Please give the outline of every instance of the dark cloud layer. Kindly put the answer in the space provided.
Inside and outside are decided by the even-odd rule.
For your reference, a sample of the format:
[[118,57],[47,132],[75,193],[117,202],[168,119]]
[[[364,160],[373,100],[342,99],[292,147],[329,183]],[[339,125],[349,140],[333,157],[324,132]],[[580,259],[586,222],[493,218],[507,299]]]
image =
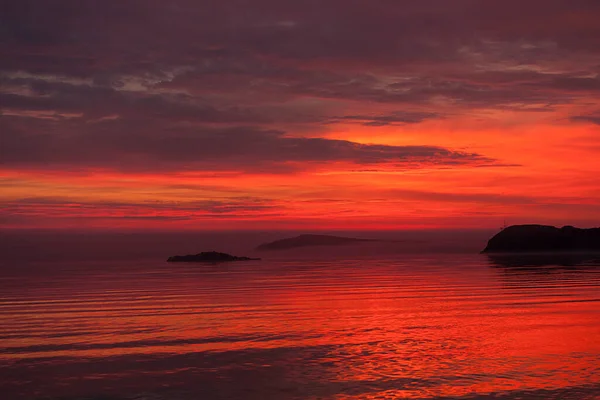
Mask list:
[[589,122],[595,124],[600,125],[600,113],[593,115],[585,115],[574,116],[570,119],[577,122]]
[[[29,0],[0,1],[0,127],[2,131],[2,160],[3,165],[102,164],[113,167],[160,163],[198,168],[241,168],[290,163],[338,161],[361,164],[386,163],[441,165],[488,162],[483,156],[430,146],[376,146],[313,137],[332,124],[358,124],[371,127],[412,124],[468,113],[477,108],[551,112],[559,105],[573,105],[600,93],[600,3],[596,0],[455,0],[311,0],[298,2],[269,0],[194,1],[180,0],[165,2],[134,0],[101,2],[92,0],[62,0],[47,2]],[[573,121],[598,123],[597,117],[574,114]],[[386,111],[360,110],[380,104]],[[310,138],[297,137],[308,132]]]
[[407,124],[418,123],[430,119],[440,118],[440,116],[434,113],[416,112],[397,112],[392,114],[382,115],[348,115],[333,119],[333,121],[357,121],[366,126],[383,126],[395,124]]
[[395,146],[360,144],[348,141],[319,138],[290,137],[279,131],[248,127],[224,128],[172,128],[168,126],[150,131],[144,131],[145,124],[138,125],[132,120],[127,123],[117,120],[88,124],[78,121],[50,120],[38,119],[35,125],[29,121],[20,128],[19,121],[21,117],[5,117],[1,120],[10,120],[10,124],[5,124],[5,138],[0,155],[6,165],[42,166],[56,164],[106,166],[121,168],[150,169],[154,167],[213,169],[217,168],[250,170],[258,168],[275,172],[286,164],[305,163],[323,163],[333,161],[361,164],[374,164],[383,163],[401,166],[483,164],[493,161],[477,154],[455,151],[433,146]]
[[[191,0],[156,2],[133,0],[117,2],[99,2],[91,0],[66,0],[40,3],[34,0],[2,1],[2,40],[15,57],[5,62],[13,67],[38,68],[52,73],[61,72],[70,64],[73,73],[85,74],[117,68],[131,71],[148,63],[197,63],[198,59],[212,55],[235,56],[247,53],[297,60],[352,60],[363,64],[372,60],[379,62],[400,62],[445,61],[458,59],[456,48],[479,45],[482,39],[509,42],[552,42],[561,47],[577,51],[596,50],[600,41],[600,29],[594,21],[600,11],[600,6],[596,0],[532,0],[525,2],[513,0],[457,0],[450,3],[444,0],[381,0],[373,1],[311,0],[300,2],[261,0],[250,3],[244,0],[219,1],[209,0],[201,3]],[[530,55],[540,57],[539,50]]]

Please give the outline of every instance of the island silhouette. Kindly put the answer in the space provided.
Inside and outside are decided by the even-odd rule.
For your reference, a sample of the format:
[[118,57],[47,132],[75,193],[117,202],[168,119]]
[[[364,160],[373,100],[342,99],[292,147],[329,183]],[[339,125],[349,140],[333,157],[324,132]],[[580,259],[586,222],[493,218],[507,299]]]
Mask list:
[[515,225],[505,228],[489,240],[487,246],[481,253],[539,253],[562,252],[600,252],[600,228],[581,229],[571,226],[566,226],[559,228],[553,226],[539,225]]
[[286,238],[267,243],[262,244],[255,248],[258,250],[262,251],[273,250],[281,250],[313,246],[331,246],[344,245],[362,242],[378,242],[381,240],[373,239],[366,239],[317,234],[304,234],[294,237]]
[[202,252],[197,254],[180,256],[181,255],[172,256],[167,259],[167,262],[221,262],[244,261],[249,261],[260,260],[260,258],[241,257],[235,256],[225,253],[212,251],[208,252]]

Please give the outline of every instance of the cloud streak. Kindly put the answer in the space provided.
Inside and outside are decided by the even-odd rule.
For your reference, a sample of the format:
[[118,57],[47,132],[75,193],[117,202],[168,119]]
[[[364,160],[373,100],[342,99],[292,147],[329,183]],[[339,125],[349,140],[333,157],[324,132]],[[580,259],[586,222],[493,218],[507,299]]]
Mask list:
[[54,121],[38,120],[34,130],[31,123],[19,127],[19,117],[3,116],[4,120],[18,120],[13,124],[4,124],[6,135],[1,155],[4,165],[27,166],[59,164],[81,166],[109,166],[116,168],[150,169],[154,168],[233,169],[249,170],[305,163],[343,162],[362,165],[377,164],[410,165],[415,166],[474,165],[494,162],[492,160],[475,153],[456,151],[434,146],[399,146],[364,144],[343,140],[320,138],[290,137],[281,131],[260,129],[255,127],[217,128],[184,128],[172,129],[164,126],[162,130],[145,131],[139,126],[118,120],[108,121],[90,126],[75,122],[58,124]]

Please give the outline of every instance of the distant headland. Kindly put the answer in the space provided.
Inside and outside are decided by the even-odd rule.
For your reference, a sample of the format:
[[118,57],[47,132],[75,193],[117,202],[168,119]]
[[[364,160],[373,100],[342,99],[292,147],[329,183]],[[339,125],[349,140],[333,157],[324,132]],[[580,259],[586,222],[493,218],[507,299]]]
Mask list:
[[600,252],[600,228],[581,229],[570,226],[559,228],[551,226],[537,225],[516,225],[507,227],[490,239],[483,253],[521,253],[552,252]]
[[258,258],[240,257],[218,252],[212,251],[210,252],[202,252],[194,255],[174,256],[168,258],[166,262],[221,262],[242,261],[246,261],[261,260]]
[[260,251],[271,250],[280,250],[313,246],[330,246],[343,245],[361,242],[375,242],[380,240],[372,239],[365,239],[315,234],[304,234],[299,236],[278,240],[260,245],[255,249]]

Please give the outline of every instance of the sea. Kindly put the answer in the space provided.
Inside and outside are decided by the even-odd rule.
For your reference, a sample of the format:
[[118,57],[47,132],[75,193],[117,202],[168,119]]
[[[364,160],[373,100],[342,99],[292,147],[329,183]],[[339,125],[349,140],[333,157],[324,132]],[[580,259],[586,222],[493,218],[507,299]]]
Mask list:
[[[254,251],[258,244],[294,235],[299,232],[234,232],[4,231],[0,233],[0,399],[13,400],[364,399],[600,399],[600,257],[592,255],[517,255],[491,256],[479,253],[494,231],[324,232],[382,240],[343,246],[321,247],[265,252]],[[263,258],[255,261],[216,264],[166,263],[168,256],[211,250]]]

